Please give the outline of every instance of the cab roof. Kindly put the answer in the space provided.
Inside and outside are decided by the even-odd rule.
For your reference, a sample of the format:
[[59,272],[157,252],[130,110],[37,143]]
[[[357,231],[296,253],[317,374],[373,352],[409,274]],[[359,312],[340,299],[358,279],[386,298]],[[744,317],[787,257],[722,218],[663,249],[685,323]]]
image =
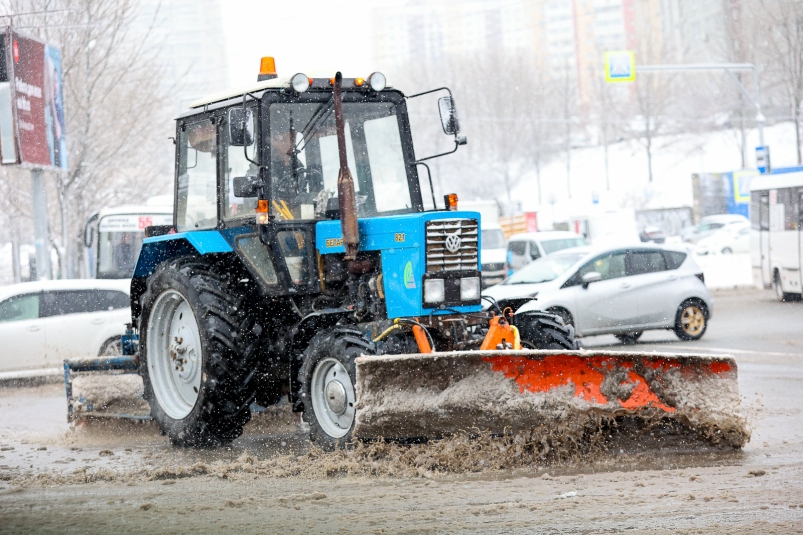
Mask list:
[[[192,110],[213,104],[222,102],[248,94],[255,94],[273,89],[285,89],[291,87],[291,77],[281,77],[257,82],[247,86],[242,86],[221,91],[208,95],[190,103],[188,107]],[[326,78],[311,78],[312,82],[310,89],[331,89],[330,79]],[[343,90],[358,89],[355,83],[355,78],[343,78],[342,83]],[[387,83],[384,89],[392,89],[391,85]]]

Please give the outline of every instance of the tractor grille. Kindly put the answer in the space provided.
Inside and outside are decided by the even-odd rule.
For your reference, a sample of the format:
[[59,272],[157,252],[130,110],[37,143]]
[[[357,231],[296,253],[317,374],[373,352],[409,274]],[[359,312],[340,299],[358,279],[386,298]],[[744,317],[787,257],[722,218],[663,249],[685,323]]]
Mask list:
[[449,271],[465,271],[478,269],[478,219],[441,219],[426,222],[426,268],[428,272]]

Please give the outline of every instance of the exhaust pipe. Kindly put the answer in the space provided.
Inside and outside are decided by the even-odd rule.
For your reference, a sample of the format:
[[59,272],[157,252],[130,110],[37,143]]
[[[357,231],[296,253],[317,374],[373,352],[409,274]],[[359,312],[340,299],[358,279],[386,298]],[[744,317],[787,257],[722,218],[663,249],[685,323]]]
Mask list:
[[359,234],[355,201],[354,181],[348,168],[344,121],[342,105],[342,96],[341,91],[342,75],[339,71],[335,76],[333,99],[337,138],[340,162],[340,169],[338,177],[338,196],[343,242],[346,254],[344,259],[349,260],[356,259],[359,243]]

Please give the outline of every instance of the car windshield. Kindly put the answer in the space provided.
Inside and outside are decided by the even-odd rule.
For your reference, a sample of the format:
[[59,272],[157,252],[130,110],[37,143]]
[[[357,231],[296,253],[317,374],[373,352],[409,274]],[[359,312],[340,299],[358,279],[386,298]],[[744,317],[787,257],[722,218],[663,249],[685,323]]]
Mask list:
[[581,237],[574,237],[570,238],[565,238],[541,241],[541,245],[547,255],[565,249],[587,245],[586,241]]
[[519,284],[533,284],[551,281],[557,278],[563,274],[572,266],[587,254],[586,252],[579,252],[575,253],[568,253],[546,256],[528,264],[515,273],[503,283],[508,285]]
[[503,231],[500,229],[488,229],[486,230],[482,230],[481,237],[482,249],[501,249],[505,247],[505,237]]
[[[272,207],[279,219],[323,219],[328,208],[336,208],[339,157],[333,109],[330,102],[318,103],[276,103],[270,107],[270,143],[271,153]],[[368,217],[380,214],[412,212],[413,208],[395,103],[386,102],[376,103],[343,103],[348,166],[354,180],[358,217]]]

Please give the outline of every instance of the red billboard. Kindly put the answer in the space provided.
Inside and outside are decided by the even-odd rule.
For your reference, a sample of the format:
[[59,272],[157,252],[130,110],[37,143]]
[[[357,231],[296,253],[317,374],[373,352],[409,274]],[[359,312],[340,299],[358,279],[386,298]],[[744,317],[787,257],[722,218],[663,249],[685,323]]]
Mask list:
[[[0,70],[0,148],[3,164],[20,163],[33,167],[67,168],[67,158],[62,85],[62,66],[60,50],[37,39],[22,34],[11,28],[6,28],[3,45],[4,68]],[[13,132],[13,142],[7,135]]]

